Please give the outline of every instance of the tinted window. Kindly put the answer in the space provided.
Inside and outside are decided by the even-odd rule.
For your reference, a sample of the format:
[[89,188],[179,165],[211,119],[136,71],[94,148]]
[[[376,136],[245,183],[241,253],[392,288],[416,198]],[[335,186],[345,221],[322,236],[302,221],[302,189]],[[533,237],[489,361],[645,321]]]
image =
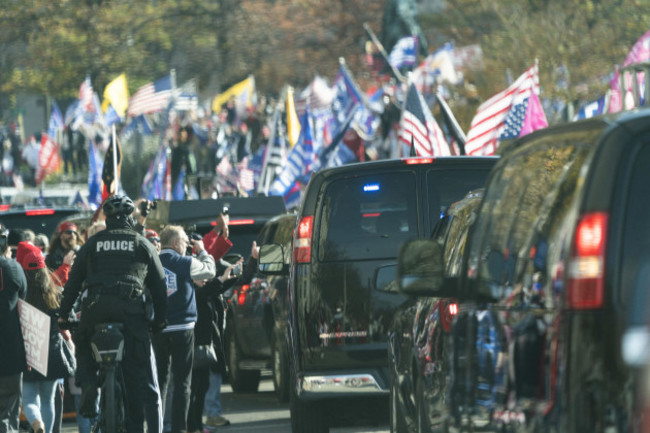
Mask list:
[[445,210],[453,203],[462,199],[469,191],[483,187],[489,174],[489,169],[478,170],[474,169],[472,170],[455,168],[451,170],[432,170],[428,171],[427,176],[429,208],[429,214],[432,228],[436,224]]
[[624,216],[624,228],[621,263],[622,269],[621,291],[620,298],[624,304],[632,303],[631,324],[638,325],[646,325],[648,320],[648,306],[647,293],[650,282],[650,202],[647,198],[647,193],[650,182],[650,143],[646,143],[634,157],[634,163],[631,171],[630,182]]
[[391,172],[337,180],[328,185],[324,195],[320,221],[319,246],[319,261],[332,261],[352,259],[371,259],[396,257],[399,247],[404,241],[417,236],[416,177],[413,172]]
[[577,183],[581,169],[589,152],[589,147],[583,143],[573,141],[569,136],[565,142],[554,136],[551,141],[536,143],[512,154],[498,165],[488,187],[476,226],[473,233],[469,263],[469,275],[477,275],[491,290],[494,297],[507,296],[510,289],[519,284],[525,288],[531,288],[534,276],[540,279],[547,270],[546,265],[550,244],[555,248],[562,246],[561,238],[565,233],[567,215],[575,201],[578,192]]

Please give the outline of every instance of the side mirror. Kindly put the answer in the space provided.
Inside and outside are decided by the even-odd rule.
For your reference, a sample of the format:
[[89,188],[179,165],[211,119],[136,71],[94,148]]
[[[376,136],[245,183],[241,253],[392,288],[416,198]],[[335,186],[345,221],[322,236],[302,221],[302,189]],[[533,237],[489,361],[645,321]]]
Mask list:
[[399,293],[398,285],[396,279],[396,269],[398,265],[394,264],[379,266],[375,272],[374,284],[375,290],[377,290],[389,293]]
[[284,260],[284,249],[282,245],[276,244],[263,244],[260,248],[258,263],[258,268],[260,272],[271,275],[278,275],[286,272],[286,266]]
[[405,294],[416,296],[451,297],[458,297],[457,285],[458,279],[445,277],[445,266],[443,258],[443,247],[437,242],[427,239],[411,240],[403,245],[398,256],[397,275],[399,290]]

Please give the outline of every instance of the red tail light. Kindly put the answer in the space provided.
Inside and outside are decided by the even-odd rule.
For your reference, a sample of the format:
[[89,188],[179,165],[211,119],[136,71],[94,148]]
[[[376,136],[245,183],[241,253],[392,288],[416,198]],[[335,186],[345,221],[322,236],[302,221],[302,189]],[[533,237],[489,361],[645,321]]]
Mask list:
[[30,210],[26,211],[26,216],[30,216],[51,215],[55,213],[54,209],[37,209],[33,210]]
[[0,206],[0,211],[6,211],[10,209],[10,205],[8,204],[3,204],[1,205]]
[[577,309],[593,309],[602,307],[604,296],[604,278],[606,239],[608,223],[608,214],[601,212],[594,212],[584,215],[580,220],[576,232],[571,256],[568,263],[567,300],[569,307]]
[[237,298],[237,302],[240,306],[244,305],[246,297],[246,292],[250,289],[250,285],[246,284],[243,284],[239,290]]
[[410,165],[415,164],[427,164],[433,162],[433,158],[408,158],[403,160],[406,164]]
[[298,263],[308,263],[311,259],[311,242],[313,227],[313,216],[306,216],[301,218],[298,226],[297,235],[294,244],[294,260]]

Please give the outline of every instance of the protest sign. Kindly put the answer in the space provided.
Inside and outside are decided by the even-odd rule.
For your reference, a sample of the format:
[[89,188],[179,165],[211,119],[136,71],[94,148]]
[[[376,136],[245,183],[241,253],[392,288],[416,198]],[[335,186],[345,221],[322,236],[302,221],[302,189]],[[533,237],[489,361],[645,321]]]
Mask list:
[[27,364],[45,376],[47,375],[50,327],[50,317],[23,300],[19,299],[18,307],[21,326],[25,347]]

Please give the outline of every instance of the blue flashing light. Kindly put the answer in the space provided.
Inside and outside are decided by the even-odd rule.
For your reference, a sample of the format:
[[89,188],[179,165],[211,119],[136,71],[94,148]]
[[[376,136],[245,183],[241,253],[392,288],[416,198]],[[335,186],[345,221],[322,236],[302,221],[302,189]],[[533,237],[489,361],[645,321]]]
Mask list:
[[375,192],[380,190],[380,186],[378,183],[374,183],[372,184],[367,184],[363,186],[363,191],[366,192]]

